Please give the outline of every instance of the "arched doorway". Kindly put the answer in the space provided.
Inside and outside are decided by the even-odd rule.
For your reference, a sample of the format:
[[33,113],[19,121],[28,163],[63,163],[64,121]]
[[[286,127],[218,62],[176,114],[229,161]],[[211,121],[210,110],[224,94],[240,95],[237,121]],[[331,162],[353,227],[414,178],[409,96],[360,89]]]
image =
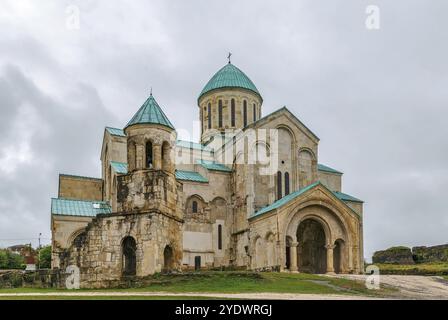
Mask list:
[[324,230],[320,222],[313,219],[306,219],[299,224],[297,231],[297,237],[299,245],[298,250],[299,271],[309,273],[325,273],[327,268],[326,263],[327,255],[325,246],[326,244],[326,238]]
[[334,244],[335,246],[333,250],[333,260],[334,272],[336,273],[340,273],[344,272],[344,252],[345,244],[343,240],[341,239],[337,239]]
[[285,268],[289,270],[291,269],[291,246],[293,241],[291,237],[287,236],[286,239],[286,255],[285,264]]
[[136,275],[136,243],[133,237],[128,236],[123,239],[122,244],[122,260],[123,264],[122,267],[122,271],[123,275],[127,276],[131,276]]
[[174,262],[173,255],[173,251],[171,247],[172,246],[167,245],[164,250],[164,263],[163,270],[164,272],[168,272],[172,270],[173,268]]

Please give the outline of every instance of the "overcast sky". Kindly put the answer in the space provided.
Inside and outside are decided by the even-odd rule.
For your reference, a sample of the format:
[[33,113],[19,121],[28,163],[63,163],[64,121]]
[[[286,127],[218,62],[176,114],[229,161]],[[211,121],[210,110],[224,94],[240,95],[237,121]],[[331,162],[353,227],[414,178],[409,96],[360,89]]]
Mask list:
[[[192,130],[192,122],[198,119],[197,96],[212,75],[226,63],[227,52],[233,52],[232,61],[251,78],[264,98],[263,116],[285,105],[320,138],[318,161],[344,172],[343,191],[365,200],[364,221],[365,255],[369,260],[373,251],[395,245],[434,245],[448,242],[448,37],[447,0],[410,0],[246,1],[167,0],[157,1],[44,1],[0,0],[0,247],[37,240],[39,232],[43,232],[43,243],[50,243],[50,197],[57,197],[58,173],[100,176],[100,150],[104,125],[123,127],[145,100],[152,86],[155,97],[176,128]],[[380,29],[366,29],[367,5],[376,5],[380,10]],[[79,29],[76,18],[79,9]]]

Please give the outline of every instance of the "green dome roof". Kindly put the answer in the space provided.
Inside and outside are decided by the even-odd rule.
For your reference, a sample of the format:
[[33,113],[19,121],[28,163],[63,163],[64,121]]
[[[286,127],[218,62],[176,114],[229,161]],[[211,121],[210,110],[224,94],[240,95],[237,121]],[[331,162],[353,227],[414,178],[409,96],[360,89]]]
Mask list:
[[218,71],[209,81],[200,93],[199,98],[206,93],[216,89],[225,88],[241,88],[246,89],[252,91],[262,98],[258,90],[251,80],[238,68],[229,62],[229,63]]
[[125,128],[135,124],[157,124],[165,126],[170,128],[174,130],[174,126],[171,123],[158,104],[152,95],[148,98],[133,117],[128,123]]

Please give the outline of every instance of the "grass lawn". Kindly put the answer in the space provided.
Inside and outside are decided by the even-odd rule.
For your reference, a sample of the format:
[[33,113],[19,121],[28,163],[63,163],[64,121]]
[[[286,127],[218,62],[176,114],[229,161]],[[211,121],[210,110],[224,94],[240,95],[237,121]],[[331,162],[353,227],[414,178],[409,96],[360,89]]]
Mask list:
[[448,276],[448,263],[426,263],[422,264],[407,265],[387,264],[374,264],[380,268],[380,273],[385,274],[394,274],[417,275],[443,275]]
[[53,296],[0,296],[0,301],[3,300],[218,300],[216,299],[222,300],[222,299],[211,297],[180,296],[106,296],[108,295],[102,296],[59,296],[55,295]]
[[[365,287],[364,283],[351,280],[332,278],[321,276],[306,274],[235,272],[201,272],[199,273],[190,273],[175,275],[164,275],[158,274],[144,279],[142,287],[121,289],[84,290],[79,290],[75,292],[79,292],[138,292],[159,292],[182,293],[190,292],[211,293],[255,293],[259,292],[280,293],[323,294],[345,294],[356,295],[383,296],[391,292],[391,289],[369,290]],[[16,288],[14,289],[0,289],[0,293],[34,293],[69,292],[66,290],[24,288]],[[134,297],[138,299],[155,297]],[[74,299],[84,299],[85,296]],[[122,297],[107,297],[120,299]],[[165,297],[169,299],[174,297]],[[125,298],[133,298],[131,296]]]

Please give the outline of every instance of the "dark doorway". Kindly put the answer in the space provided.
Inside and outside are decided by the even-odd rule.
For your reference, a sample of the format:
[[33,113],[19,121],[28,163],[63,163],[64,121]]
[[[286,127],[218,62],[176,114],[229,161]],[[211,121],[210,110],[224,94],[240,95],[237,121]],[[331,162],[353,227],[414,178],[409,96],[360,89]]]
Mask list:
[[286,246],[286,269],[290,270],[291,261],[289,260],[291,260],[290,257],[290,246]]
[[172,246],[167,245],[164,250],[164,269],[163,267],[164,272],[168,272],[172,270],[173,268],[173,251],[171,247]]
[[123,275],[127,276],[131,276],[136,275],[136,243],[133,237],[125,237],[122,243],[122,258],[123,264],[122,269]]
[[312,219],[307,219],[300,223],[297,232],[297,237],[299,245],[298,249],[299,261],[299,271],[310,273],[326,273],[326,239],[324,230],[320,222]]
[[201,267],[201,256],[195,256],[195,271],[199,271]]

